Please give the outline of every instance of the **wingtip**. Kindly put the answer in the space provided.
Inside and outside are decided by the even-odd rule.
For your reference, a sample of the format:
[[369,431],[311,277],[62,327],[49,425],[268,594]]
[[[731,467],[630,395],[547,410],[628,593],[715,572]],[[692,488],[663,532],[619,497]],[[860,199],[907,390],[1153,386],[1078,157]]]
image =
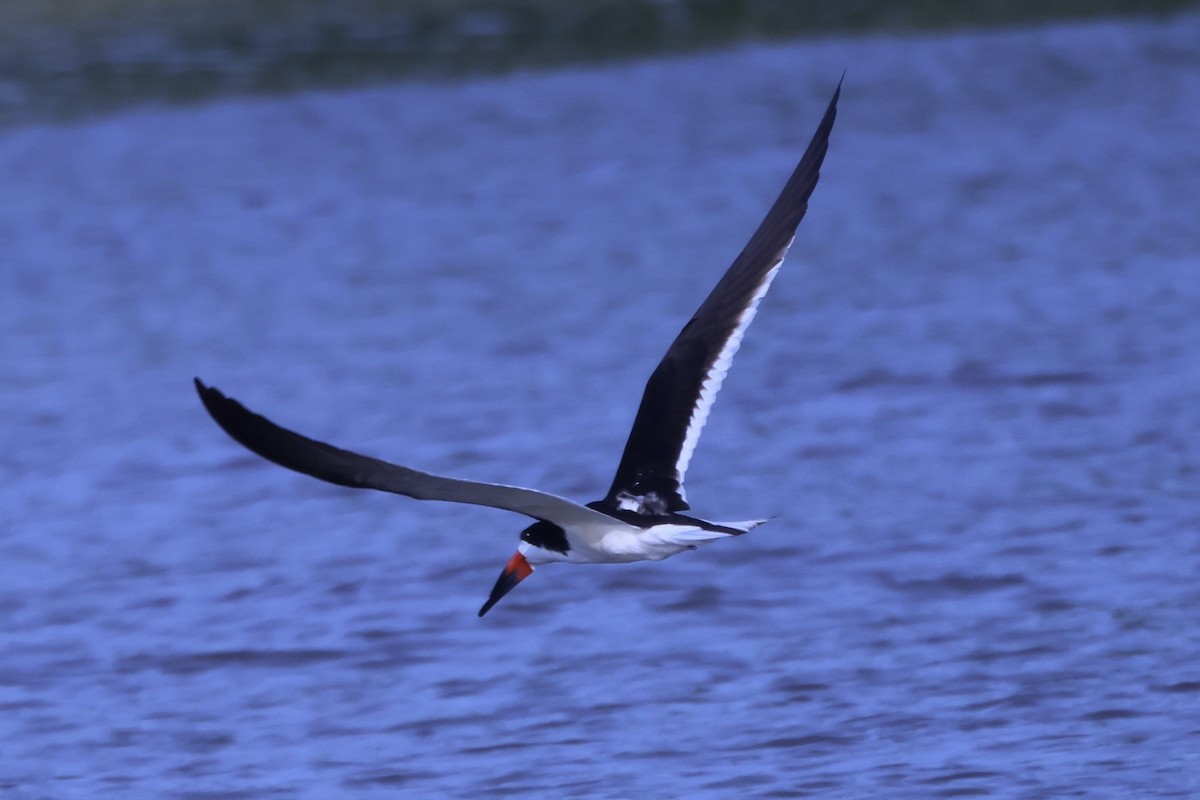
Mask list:
[[240,440],[228,427],[229,412],[240,406],[238,402],[228,397],[217,388],[206,384],[199,377],[194,377],[193,382],[200,400],[205,409],[216,422],[234,438]]
[[831,110],[835,108],[839,101],[842,88],[846,75],[846,71],[844,70],[836,86],[829,105]]
[[197,393],[203,405],[213,414],[214,404],[225,399],[224,395],[215,388],[205,384],[199,377],[193,377],[193,383]]

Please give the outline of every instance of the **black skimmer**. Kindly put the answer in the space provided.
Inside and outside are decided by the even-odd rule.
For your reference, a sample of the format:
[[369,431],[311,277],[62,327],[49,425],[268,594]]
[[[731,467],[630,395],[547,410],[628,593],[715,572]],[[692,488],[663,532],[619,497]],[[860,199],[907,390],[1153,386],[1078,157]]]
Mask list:
[[537,490],[437,476],[348,451],[300,435],[277,425],[195,378],[195,385],[203,405],[222,429],[249,450],[284,467],[342,486],[374,489],[417,498],[488,506],[522,514],[536,521],[522,531],[516,553],[510,558],[478,615],[482,616],[539,565],[554,563],[622,563],[643,560],[660,560],[718,539],[740,535],[767,521],[711,522],[681,513],[689,509],[682,482],[705,420],[746,330],[787,253],[819,177],[840,94],[840,81],[820,124],[794,172],[746,246],[670,346],[648,382],[613,482],[604,498],[585,505]]

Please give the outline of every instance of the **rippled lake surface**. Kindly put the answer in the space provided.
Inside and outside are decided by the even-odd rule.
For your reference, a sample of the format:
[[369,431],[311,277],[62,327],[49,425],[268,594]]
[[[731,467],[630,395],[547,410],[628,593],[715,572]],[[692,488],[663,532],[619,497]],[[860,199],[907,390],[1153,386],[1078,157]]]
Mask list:
[[[1200,16],[941,37],[830,39],[555,73],[141,110],[66,126],[33,125],[0,133],[0,786],[4,798],[145,797],[1195,797],[1200,790]],[[606,489],[647,376],[677,330],[744,243],[794,165],[843,69],[847,84],[825,171],[794,250],[749,334],[690,467],[689,496],[697,513],[718,519],[776,515],[769,526],[656,565],[542,568],[482,621],[474,616],[525,523],[511,514],[338,489],[276,468],[234,446],[202,412],[189,383],[197,374],[280,422],[319,438],[433,471],[532,486],[590,501]]]

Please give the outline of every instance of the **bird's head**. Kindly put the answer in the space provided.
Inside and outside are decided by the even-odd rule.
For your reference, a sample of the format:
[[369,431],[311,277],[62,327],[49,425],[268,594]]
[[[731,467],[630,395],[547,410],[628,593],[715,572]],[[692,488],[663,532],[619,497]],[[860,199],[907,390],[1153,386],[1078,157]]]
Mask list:
[[499,600],[533,572],[535,566],[567,560],[570,548],[565,532],[560,526],[544,521],[537,521],[522,531],[516,553],[510,558],[494,586],[487,601],[478,612],[480,617],[486,614]]

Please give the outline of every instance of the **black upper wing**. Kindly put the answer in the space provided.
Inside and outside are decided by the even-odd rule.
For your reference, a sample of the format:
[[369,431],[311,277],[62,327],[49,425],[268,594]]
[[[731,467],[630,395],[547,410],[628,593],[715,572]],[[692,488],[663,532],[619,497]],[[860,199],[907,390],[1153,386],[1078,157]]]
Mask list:
[[194,383],[204,406],[219,426],[235,440],[253,452],[277,464],[331,483],[354,488],[367,488],[390,492],[418,499],[450,501],[499,508],[565,526],[595,526],[612,522],[609,517],[572,501],[536,490],[436,476],[338,448],[294,433],[247,409],[235,400],[204,384],[197,378]]
[[821,122],[794,172],[749,242],[669,348],[649,380],[614,480],[602,505],[647,514],[660,514],[689,509],[682,486],[687,466],[709,410],[744,333],[790,245],[816,185],[836,115],[841,86],[840,80]]

